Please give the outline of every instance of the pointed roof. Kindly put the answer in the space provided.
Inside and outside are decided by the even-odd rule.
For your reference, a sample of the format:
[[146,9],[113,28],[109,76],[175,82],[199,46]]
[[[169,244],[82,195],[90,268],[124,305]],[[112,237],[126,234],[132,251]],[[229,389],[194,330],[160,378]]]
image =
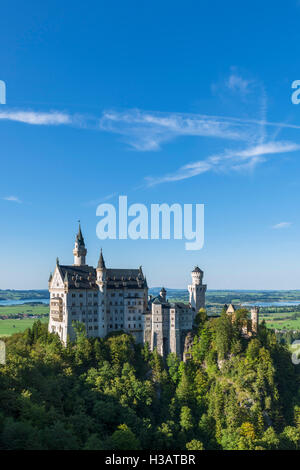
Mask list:
[[226,311],[227,315],[228,314],[234,313],[236,309],[234,305],[230,303]]
[[203,273],[203,271],[197,266],[199,265],[195,266],[194,270],[191,272]]
[[102,249],[101,247],[100,255],[97,267],[99,269],[104,269],[106,268],[103,256]]
[[53,275],[52,277],[52,272],[50,272],[49,278],[48,282],[51,282]]
[[162,287],[160,292],[165,293],[166,293],[166,291],[164,287]]
[[84,238],[82,234],[80,222],[79,220],[78,234],[76,235],[76,239],[79,243],[80,244],[84,245]]

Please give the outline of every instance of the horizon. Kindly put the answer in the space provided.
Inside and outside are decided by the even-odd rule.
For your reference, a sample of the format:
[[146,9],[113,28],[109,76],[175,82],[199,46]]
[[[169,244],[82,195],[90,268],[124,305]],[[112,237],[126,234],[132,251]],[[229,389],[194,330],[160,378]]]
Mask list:
[[[214,291],[223,292],[277,292],[299,292],[300,294],[300,289],[236,289],[232,288],[228,289],[209,289],[207,288],[206,292],[216,292]],[[33,289],[35,288],[29,289],[1,289],[0,287],[0,291],[24,292],[42,292],[47,291],[48,293],[48,289]],[[149,287],[149,290],[154,289],[160,289],[163,287],[168,291],[169,290],[174,291],[179,290],[177,291],[187,290],[187,286],[186,288],[174,288],[165,286],[152,286],[154,287]]]

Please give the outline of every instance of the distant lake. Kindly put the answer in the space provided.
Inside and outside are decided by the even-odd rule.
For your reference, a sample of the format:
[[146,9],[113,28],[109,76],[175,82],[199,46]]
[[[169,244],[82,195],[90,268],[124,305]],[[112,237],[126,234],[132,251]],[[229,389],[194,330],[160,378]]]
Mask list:
[[15,300],[0,300],[0,306],[18,305],[28,303],[38,303],[49,304],[49,298],[44,298],[46,299],[41,298],[39,299],[35,298],[33,299]]
[[248,302],[241,304],[244,306],[249,306],[268,307],[282,307],[295,306],[300,305],[300,301],[276,301],[272,302]]

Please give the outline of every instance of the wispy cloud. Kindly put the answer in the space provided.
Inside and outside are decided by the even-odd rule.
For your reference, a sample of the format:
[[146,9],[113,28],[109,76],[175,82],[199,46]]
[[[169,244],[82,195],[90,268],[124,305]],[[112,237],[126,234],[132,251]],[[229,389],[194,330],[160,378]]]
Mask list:
[[281,229],[286,228],[291,226],[293,224],[290,222],[281,222],[272,226],[273,229]]
[[136,150],[143,151],[160,150],[161,144],[179,137],[190,136],[208,137],[243,142],[263,142],[266,136],[265,129],[269,127],[275,127],[295,129],[299,130],[300,126],[286,123],[274,122],[270,122],[266,120],[266,96],[261,96],[260,115],[259,119],[248,119],[220,116],[214,116],[202,114],[176,113],[166,113],[150,112],[139,110],[130,110],[125,112],[109,111],[104,112],[100,121],[100,129],[109,132],[121,135],[126,143]]
[[249,93],[250,92],[249,88],[252,82],[252,80],[248,80],[243,78],[239,75],[235,73],[232,73],[226,82],[226,86],[232,91],[236,91],[243,95],[245,95]]
[[43,112],[27,111],[17,110],[15,111],[0,111],[0,119],[5,120],[15,121],[29,124],[34,125],[62,125],[71,124],[74,120],[74,116],[70,116],[69,114],[56,111],[48,112]]
[[205,159],[190,163],[179,168],[176,172],[157,177],[147,177],[146,180],[148,186],[153,186],[162,183],[183,180],[210,171],[242,170],[252,168],[258,163],[264,161],[264,156],[268,155],[291,152],[295,151],[300,149],[300,146],[292,142],[270,142],[239,150],[229,150],[224,152],[224,153],[212,155]]
[[131,111],[121,112],[112,111],[104,112],[100,122],[100,128],[106,131],[122,135],[127,143],[134,148],[141,151],[159,150],[162,143],[172,140],[177,137],[184,136],[193,136],[210,137],[240,141],[247,141],[253,133],[256,123],[247,123],[232,119],[228,119],[223,117],[177,113],[156,113],[137,110],[129,110]]
[[3,199],[1,200],[10,201],[8,202],[22,203],[22,201],[16,196],[6,196],[1,198]]
[[115,192],[110,194],[109,194],[98,199],[91,200],[85,203],[82,204],[85,206],[94,206],[112,199],[119,193]]

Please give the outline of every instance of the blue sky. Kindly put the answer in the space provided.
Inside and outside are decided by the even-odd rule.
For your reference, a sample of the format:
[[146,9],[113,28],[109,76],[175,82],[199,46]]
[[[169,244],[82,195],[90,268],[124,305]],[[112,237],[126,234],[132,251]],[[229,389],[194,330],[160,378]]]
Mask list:
[[[88,251],[88,262],[95,265],[102,245],[107,265],[114,267],[133,267],[142,265],[151,286],[186,287],[194,264],[202,267],[209,288],[280,289],[300,289],[300,226],[299,222],[300,156],[300,107],[291,103],[292,82],[300,78],[299,43],[300,2],[180,1],[71,1],[11,1],[1,6],[0,29],[1,60],[0,79],[5,81],[7,89],[6,105],[0,105],[1,170],[0,205],[1,224],[0,241],[0,288],[46,288],[50,269],[54,268],[56,255],[65,264],[72,263],[72,252],[78,219],[81,220]],[[205,203],[205,245],[201,251],[185,251],[183,240],[122,240],[99,241],[96,236],[96,207],[101,201],[116,204],[121,194],[128,195],[128,203]]]

